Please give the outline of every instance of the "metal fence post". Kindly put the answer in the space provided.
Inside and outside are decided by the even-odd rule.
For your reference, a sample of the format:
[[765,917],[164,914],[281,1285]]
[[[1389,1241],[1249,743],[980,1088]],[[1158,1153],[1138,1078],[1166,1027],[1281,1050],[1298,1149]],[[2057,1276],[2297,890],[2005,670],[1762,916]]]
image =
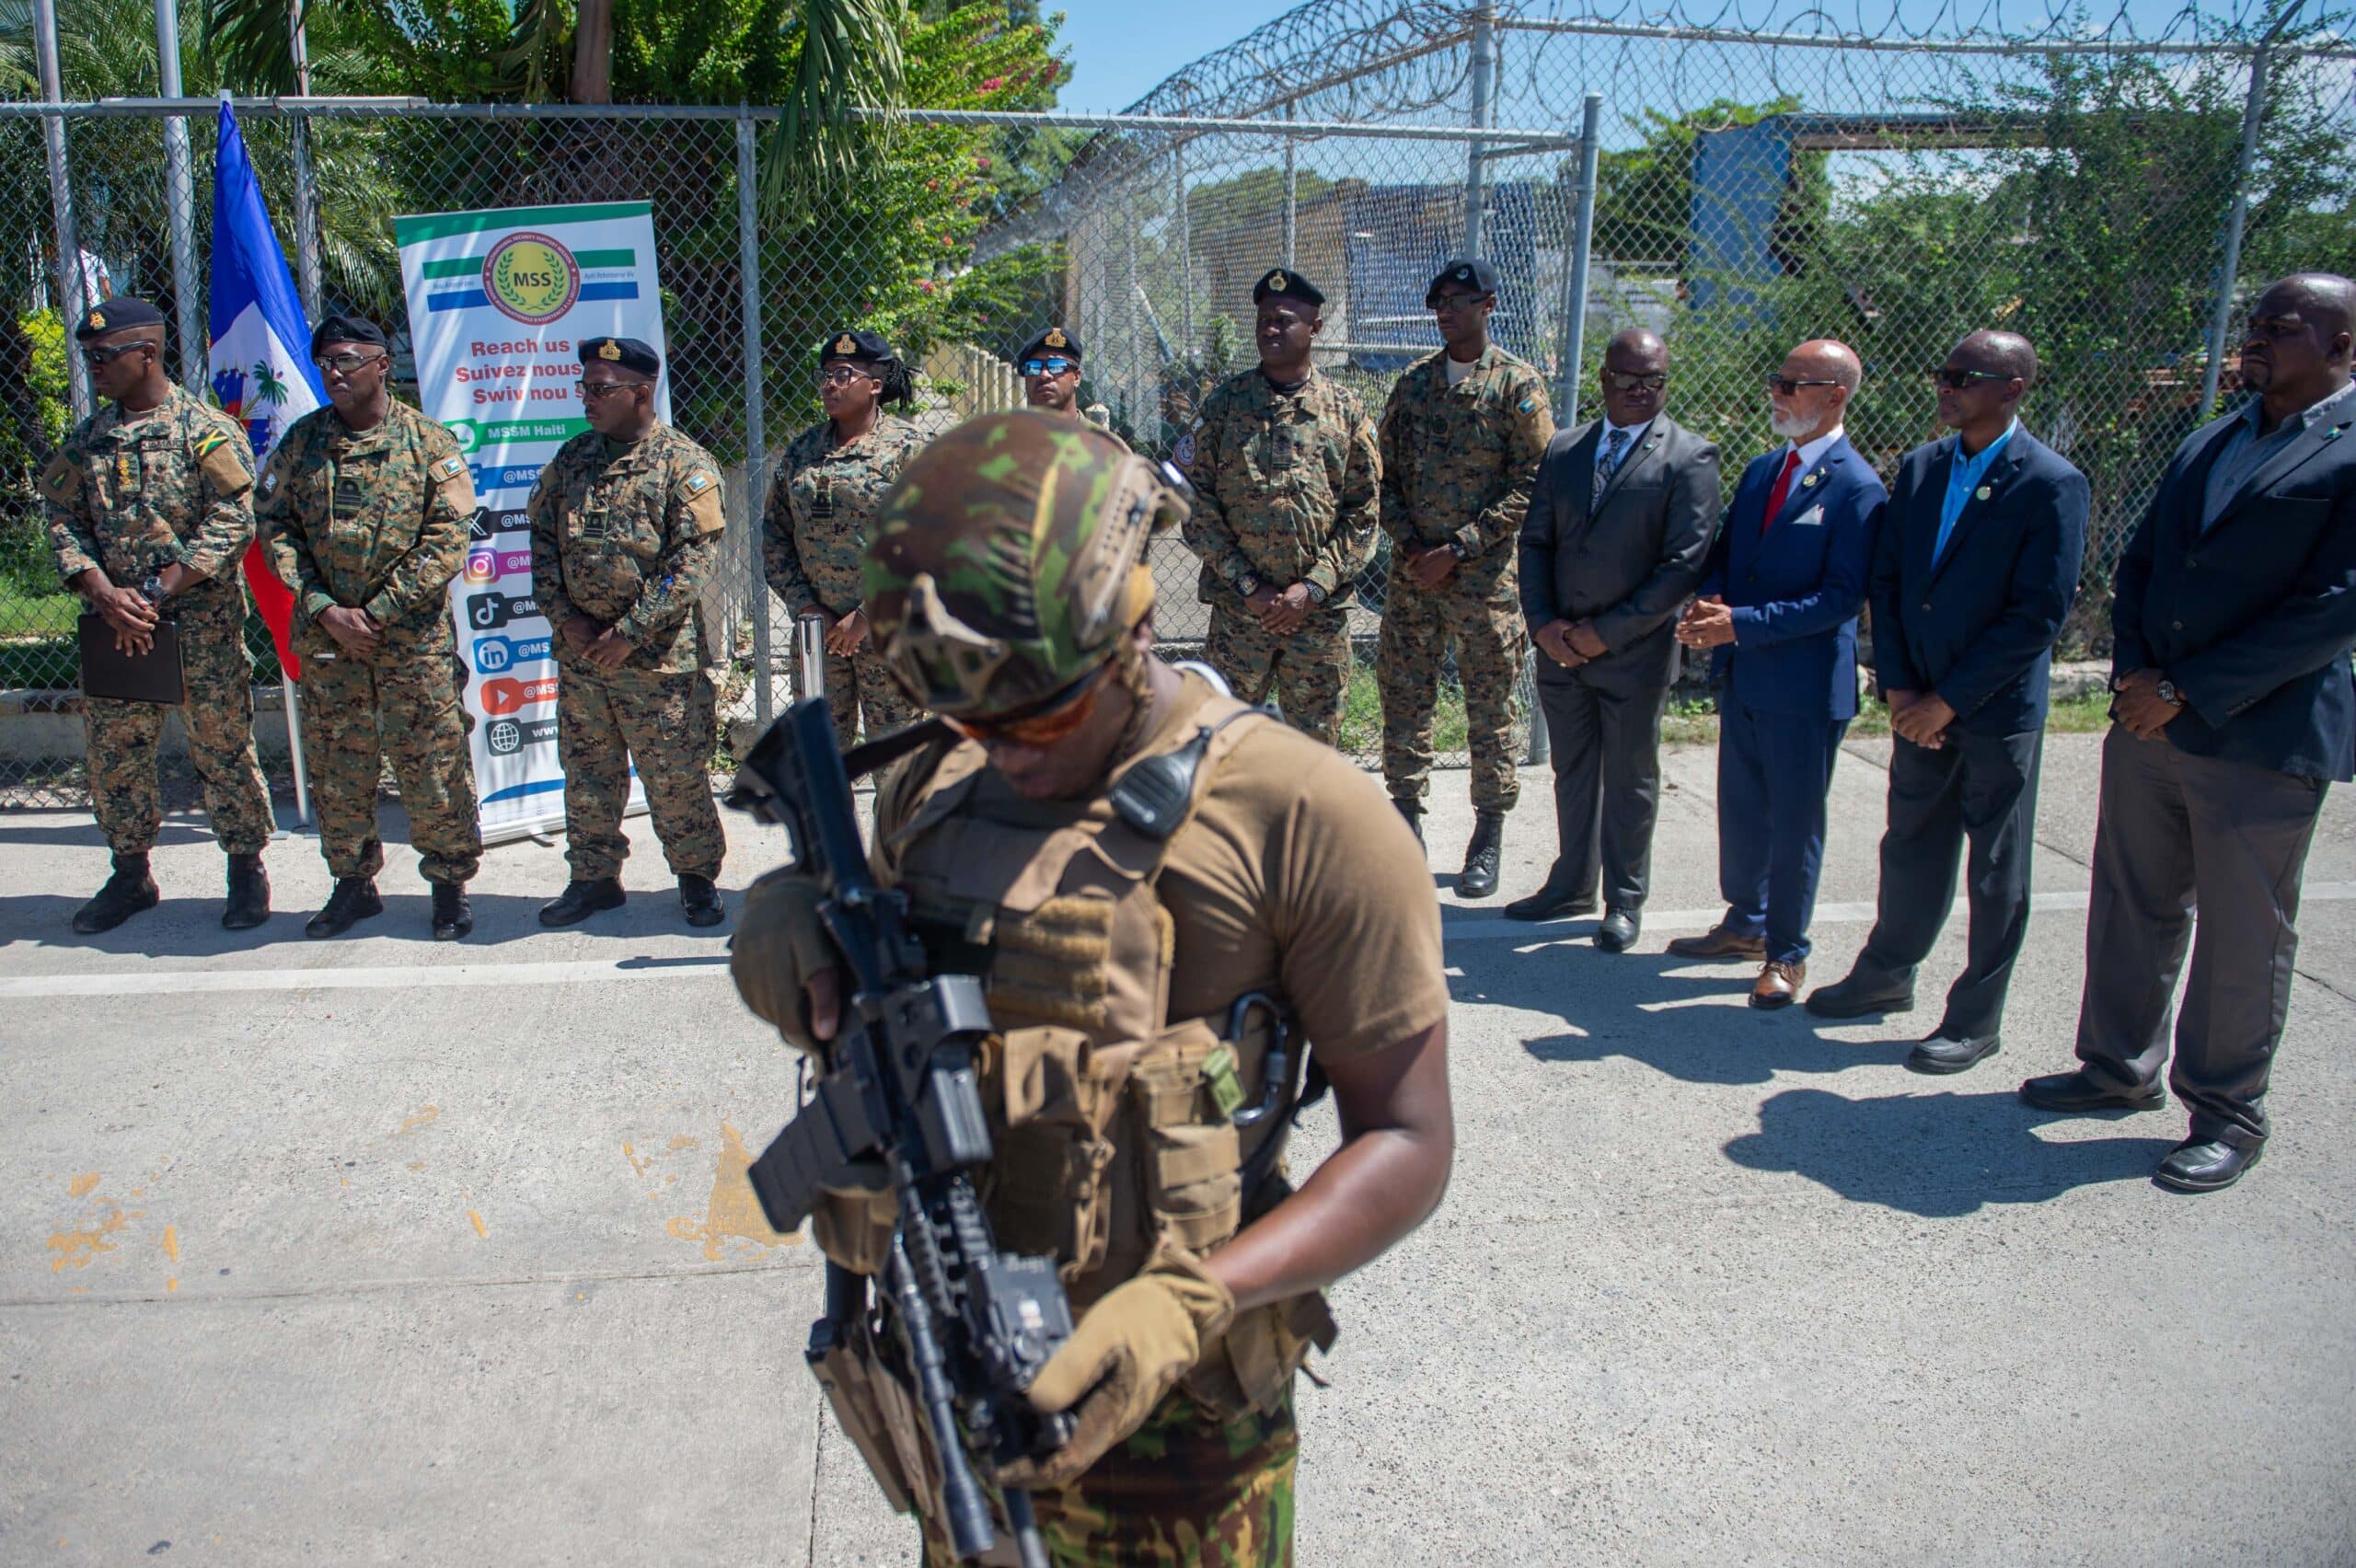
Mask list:
[[1564,302],[1564,349],[1557,398],[1557,424],[1566,428],[1576,422],[1597,192],[1601,94],[1591,92],[1585,95],[1578,152],[1579,167],[1571,252],[1566,268]]
[[[1470,70],[1472,98],[1470,125],[1475,129],[1486,129],[1491,122],[1496,59],[1496,38],[1494,5],[1484,3],[1476,12],[1472,39]],[[1477,140],[1468,143],[1464,196],[1464,255],[1477,257],[1481,254],[1486,160],[1484,142]]]
[[1181,355],[1191,364],[1195,346],[1194,317],[1191,218],[1188,207],[1184,142],[1173,143],[1172,164],[1173,203],[1180,253],[1181,325]]
[[[323,315],[317,191],[312,164],[307,115],[299,110],[289,115],[290,142],[294,175],[295,264],[298,287],[306,317],[315,325]],[[291,46],[296,94],[308,98],[311,88],[306,40],[303,18],[303,0],[291,0]]]
[[[1297,139],[1288,130],[1284,136],[1283,167],[1285,187],[1282,232],[1284,265],[1288,269],[1297,267]],[[1288,123],[1296,119],[1296,105],[1288,99],[1284,106],[1284,118]]]
[[741,106],[735,125],[743,352],[745,379],[746,557],[750,570],[756,721],[766,731],[773,713],[769,593],[766,580],[762,531],[766,455],[759,250],[756,202],[757,178],[755,125],[749,106]]
[[[57,288],[56,307],[69,335],[65,354],[72,414],[76,421],[88,418],[94,409],[86,363],[69,339],[84,310],[82,254],[75,225],[63,113],[42,115],[43,138],[52,191],[57,260],[54,275]],[[64,101],[54,0],[34,0],[34,28],[38,71],[43,98],[53,104]]]
[[2198,417],[2206,418],[2216,398],[2233,302],[2247,208],[2249,178],[2258,148],[2268,71],[2269,36],[2253,53],[2233,194],[2224,232],[2215,303],[2207,336],[2207,358]]
[[[191,158],[187,118],[175,113],[165,120],[166,179],[171,260],[177,312],[176,341],[183,383],[194,395],[202,396],[210,376],[205,348],[208,340],[200,309],[194,259]],[[183,93],[176,0],[155,0],[160,92],[167,98],[179,98]]]

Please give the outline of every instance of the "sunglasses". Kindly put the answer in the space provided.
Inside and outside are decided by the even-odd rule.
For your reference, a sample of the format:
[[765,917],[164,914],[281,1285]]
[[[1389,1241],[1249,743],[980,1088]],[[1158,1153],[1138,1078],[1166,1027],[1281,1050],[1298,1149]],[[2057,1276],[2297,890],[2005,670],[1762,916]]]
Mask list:
[[584,379],[575,382],[576,392],[583,400],[594,402],[639,384],[621,382],[593,383]]
[[1664,389],[1668,378],[1665,374],[1650,374],[1632,375],[1605,371],[1603,375],[1604,384],[1611,389],[1623,392],[1637,391],[1659,391]]
[[1494,298],[1492,294],[1452,294],[1443,293],[1434,297],[1429,306],[1434,311],[1445,313],[1468,309]]
[[2007,381],[2013,378],[2009,375],[1946,367],[1939,367],[1928,372],[1934,385],[1949,389],[1959,391],[1967,390],[1977,381]]
[[1038,749],[1066,739],[1091,718],[1113,664],[1107,663],[1026,711],[1005,717],[986,719],[942,716],[943,722],[959,734],[982,745],[1011,744]]
[[385,357],[382,353],[361,354],[343,353],[327,356],[314,356],[313,363],[323,373],[330,371],[346,374],[375,360]]
[[154,348],[150,343],[135,342],[110,348],[90,348],[83,351],[86,363],[94,368],[102,367],[125,355]]
[[1019,367],[1021,375],[1026,378],[1060,375],[1078,368],[1076,361],[1061,357],[1051,357],[1043,359],[1034,358],[1022,362]]
[[1764,377],[1764,385],[1769,391],[1787,397],[1794,396],[1801,387],[1839,386],[1839,382],[1831,378],[1796,379],[1771,374]]

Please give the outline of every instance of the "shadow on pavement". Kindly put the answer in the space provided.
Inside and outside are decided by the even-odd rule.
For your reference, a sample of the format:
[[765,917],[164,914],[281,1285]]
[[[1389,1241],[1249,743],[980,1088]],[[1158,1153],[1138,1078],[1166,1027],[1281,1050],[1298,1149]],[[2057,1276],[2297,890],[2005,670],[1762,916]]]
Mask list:
[[[389,939],[456,952],[498,948],[536,939],[549,945],[549,958],[605,959],[626,956],[616,950],[660,937],[711,938],[714,953],[722,952],[742,901],[722,895],[730,918],[719,926],[699,930],[687,926],[673,889],[634,893],[622,909],[600,913],[572,928],[555,931],[539,925],[537,910],[562,887],[530,895],[470,893],[475,930],[463,940],[434,942],[431,930],[431,894],[423,889],[385,892],[383,915],[360,922],[339,938],[310,940],[303,930],[315,907],[291,907],[276,890],[270,922],[255,930],[231,931],[219,926],[225,891],[213,888],[199,890],[166,883],[162,904],[110,932],[86,937],[72,932],[70,920],[90,894],[0,896],[0,945],[17,944],[162,958],[217,957],[276,948],[318,955],[366,941]],[[580,938],[593,939],[583,951]]]
[[1749,1169],[1799,1174],[1855,1203],[1876,1205],[1927,1217],[1958,1217],[1992,1204],[2041,1203],[2078,1187],[2107,1182],[2146,1180],[2174,1145],[2175,1136],[2047,1139],[2035,1135],[2038,1127],[2062,1119],[2020,1104],[2007,1077],[2006,1087],[1982,1093],[1905,1093],[1854,1099],[1815,1088],[1792,1089],[1772,1096],[1760,1106],[1758,1131],[1732,1139],[1723,1147],[1727,1159]]

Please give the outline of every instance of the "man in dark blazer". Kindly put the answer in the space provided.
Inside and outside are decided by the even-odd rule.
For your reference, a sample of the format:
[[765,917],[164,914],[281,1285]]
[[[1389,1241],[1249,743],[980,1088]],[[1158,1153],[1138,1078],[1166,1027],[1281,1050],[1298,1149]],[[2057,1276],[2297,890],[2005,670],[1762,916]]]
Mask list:
[[2190,1111],[2190,1136],[2161,1162],[2154,1180],[2175,1190],[2203,1193],[2232,1185],[2259,1157],[2269,1127],[2263,1102],[2289,1002],[2303,866],[2328,783],[2356,778],[2356,689],[2349,660],[2356,640],[2356,402],[2350,386],[2356,288],[2337,274],[2297,274],[2269,286],[2253,307],[2240,373],[2255,399],[2192,434],[2174,456],[2117,570],[2113,609],[2115,722],[2105,742],[2075,1071],[2027,1080],[2019,1093],[2029,1105],[2062,1113],[2156,1109],[2166,1101],[2158,1079],[2170,1054],[2170,1004],[2197,903],[2200,914],[2168,1081]]
[[1667,951],[1680,957],[1761,959],[1750,1003],[1767,1009],[1788,1006],[1805,983],[1810,924],[1823,851],[1827,793],[1839,744],[1856,709],[1855,633],[1887,492],[1868,462],[1846,441],[1842,416],[1863,379],[1859,360],[1846,345],[1825,339],[1802,343],[1767,380],[1772,431],[1788,444],[1751,462],[1741,478],[1698,597],[1679,623],[1676,637],[1688,647],[1715,650],[1713,672],[1720,680],[1720,738],[1717,775],[1721,890],[1729,908],[1719,924],[1703,936],[1673,940]]
[[1668,376],[1667,347],[1654,333],[1637,329],[1617,335],[1606,348],[1600,375],[1603,418],[1554,436],[1547,445],[1518,543],[1522,610],[1539,653],[1536,686],[1550,735],[1558,837],[1557,856],[1542,888],[1506,907],[1507,917],[1532,920],[1594,911],[1600,868],[1605,916],[1594,940],[1604,951],[1624,951],[1638,937],[1657,809],[1660,722],[1678,659],[1673,620],[1700,581],[1722,504],[1718,448],[1662,412]]
[[2030,915],[2030,868],[2051,649],[2077,594],[2089,501],[2086,478],[2020,425],[2016,412],[2038,369],[2031,343],[2012,332],[1977,331],[1962,339],[1934,375],[1939,420],[1958,433],[1917,448],[1902,458],[1877,545],[1870,593],[1876,670],[1895,731],[1876,924],[1848,978],[1813,992],[1806,1007],[1819,1017],[1847,1018],[1911,1009],[1916,967],[1931,951],[1948,911],[1968,840],[1969,929],[1967,966],[1949,989],[1941,1022],[1906,1058],[1909,1068],[1935,1075],[1963,1071],[1998,1051],[2004,997]]

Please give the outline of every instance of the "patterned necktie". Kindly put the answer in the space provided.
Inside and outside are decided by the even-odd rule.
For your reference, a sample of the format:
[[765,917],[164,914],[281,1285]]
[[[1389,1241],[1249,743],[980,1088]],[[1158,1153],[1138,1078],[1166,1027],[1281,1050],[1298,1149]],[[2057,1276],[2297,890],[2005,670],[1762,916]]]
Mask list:
[[1628,441],[1628,432],[1621,429],[1609,429],[1605,449],[1598,455],[1594,490],[1599,494],[1607,487],[1620,462],[1623,451]]

